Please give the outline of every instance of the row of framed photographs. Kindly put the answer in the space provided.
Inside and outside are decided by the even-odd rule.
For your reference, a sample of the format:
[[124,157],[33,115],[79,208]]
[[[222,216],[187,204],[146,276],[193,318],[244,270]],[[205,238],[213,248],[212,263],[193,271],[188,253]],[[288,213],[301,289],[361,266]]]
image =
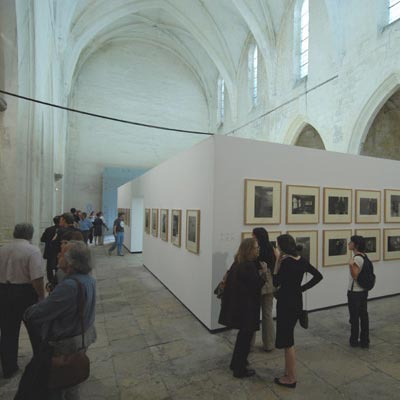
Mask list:
[[[244,224],[250,225],[281,224],[281,192],[282,182],[276,181],[245,179],[245,201]],[[318,224],[320,217],[320,187],[314,186],[286,185],[286,224]],[[323,192],[323,224],[348,224],[352,222],[353,189],[324,187]],[[355,223],[381,223],[381,190],[367,190],[355,189]],[[392,189],[384,189],[384,223],[400,223],[400,190]]]
[[[353,234],[351,229],[343,230],[323,230],[323,244],[322,248],[323,256],[323,266],[326,267],[348,264],[351,255],[348,249],[348,243]],[[302,231],[290,230],[286,232],[293,236],[297,243],[303,245],[302,256],[306,258],[313,266],[318,267],[318,230],[308,230]],[[366,253],[372,262],[381,260],[381,229],[356,229],[355,234],[365,237],[366,244]],[[400,259],[400,229],[383,229],[383,260],[393,260]],[[277,231],[269,231],[269,237],[270,241],[276,248],[276,238],[283,232]],[[252,236],[252,232],[242,232],[242,239]]]
[[[170,240],[172,244],[178,247],[181,247],[182,217],[182,210],[178,209],[171,209],[171,224],[169,224],[169,209],[145,208],[145,224],[144,229],[146,234],[150,234],[157,238],[160,231],[160,238],[168,243],[170,231]],[[192,253],[199,254],[200,248],[200,210],[186,210],[186,249]]]

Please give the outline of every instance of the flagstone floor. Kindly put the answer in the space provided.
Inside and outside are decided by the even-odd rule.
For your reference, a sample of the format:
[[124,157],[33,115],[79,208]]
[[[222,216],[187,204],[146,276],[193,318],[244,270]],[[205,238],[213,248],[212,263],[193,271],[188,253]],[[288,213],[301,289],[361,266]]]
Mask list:
[[[81,399],[90,400],[190,400],[194,399],[217,400],[322,399],[326,400],[347,399],[379,400],[400,398],[400,295],[369,302],[371,333],[371,346],[369,350],[348,347],[349,328],[347,307],[339,307],[310,314],[310,327],[307,331],[298,327],[295,332],[298,374],[298,384],[296,390],[278,387],[273,382],[273,378],[281,373],[283,368],[283,351],[278,350],[268,353],[262,351],[258,334],[255,348],[249,358],[250,364],[257,372],[256,376],[246,379],[235,379],[228,368],[236,332],[228,331],[211,335],[194,316],[149,272],[143,267],[141,255],[107,256],[106,248],[96,247],[94,251],[97,263],[95,272],[98,291],[96,323],[99,340],[88,350],[91,361],[91,375],[89,380],[80,386]],[[10,380],[0,379],[0,400],[13,399],[21,373]],[[19,364],[22,369],[30,359],[31,351],[25,329],[21,329]]]

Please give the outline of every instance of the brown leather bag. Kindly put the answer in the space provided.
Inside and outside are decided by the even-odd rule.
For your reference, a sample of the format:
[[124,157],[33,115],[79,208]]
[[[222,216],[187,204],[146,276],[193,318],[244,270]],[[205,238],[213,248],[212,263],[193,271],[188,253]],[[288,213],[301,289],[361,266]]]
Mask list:
[[79,313],[81,325],[82,339],[82,347],[77,351],[71,354],[52,356],[51,363],[49,374],[48,387],[50,389],[62,389],[74,386],[86,380],[90,374],[90,361],[86,353],[84,342],[84,326],[83,317],[84,303],[85,303],[82,285],[77,279],[73,278],[77,283],[78,287],[78,295]]

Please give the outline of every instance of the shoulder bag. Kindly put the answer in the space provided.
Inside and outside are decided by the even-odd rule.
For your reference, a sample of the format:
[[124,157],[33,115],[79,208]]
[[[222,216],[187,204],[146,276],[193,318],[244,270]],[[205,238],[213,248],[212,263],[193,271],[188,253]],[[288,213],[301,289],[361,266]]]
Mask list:
[[90,374],[90,361],[86,353],[84,338],[84,326],[83,315],[85,302],[82,284],[77,279],[73,278],[78,286],[78,308],[81,327],[82,343],[81,348],[74,352],[69,354],[52,356],[48,382],[48,389],[62,389],[74,386],[86,380]]

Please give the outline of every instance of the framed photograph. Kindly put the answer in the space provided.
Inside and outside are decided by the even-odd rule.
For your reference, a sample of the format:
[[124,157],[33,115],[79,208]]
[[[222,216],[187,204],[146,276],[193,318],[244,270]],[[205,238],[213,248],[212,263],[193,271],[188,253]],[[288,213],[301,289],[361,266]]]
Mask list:
[[355,190],[355,223],[379,223],[381,220],[381,192],[374,190]]
[[371,261],[379,261],[381,258],[381,233],[380,229],[356,229],[355,232],[356,235],[359,235],[364,237],[366,243],[366,247],[365,252],[368,256]]
[[198,254],[200,249],[200,210],[186,210],[186,249],[193,253]]
[[329,224],[347,224],[352,222],[352,189],[332,188],[324,188],[324,223]]
[[281,182],[275,181],[258,180],[250,179],[245,179],[245,207],[244,224],[251,225],[259,225],[280,224],[281,216]]
[[400,229],[384,229],[384,241],[383,239],[384,247],[384,260],[393,260],[400,259]]
[[323,230],[323,264],[325,267],[329,266],[346,265],[349,263],[350,257],[350,253],[348,249],[348,243],[352,234],[352,229],[346,230]]
[[302,245],[303,247],[301,254],[301,256],[307,260],[310,264],[316,268],[318,268],[318,231],[314,230],[308,231],[288,231],[287,233],[291,235],[295,239],[296,243]]
[[171,243],[177,247],[181,247],[181,229],[182,211],[177,209],[173,209],[171,212]]
[[168,236],[169,218],[169,210],[167,209],[161,209],[160,212],[160,238],[165,241],[168,241]]
[[150,234],[150,210],[149,208],[145,208],[145,232],[146,234]]
[[312,186],[301,186],[287,185],[287,195],[286,200],[287,204],[286,221],[287,224],[319,224],[319,196],[320,188]]
[[151,232],[154,237],[158,237],[158,219],[159,209],[154,209],[154,207],[151,211]]
[[385,189],[385,223],[400,223],[400,190],[389,189]]

